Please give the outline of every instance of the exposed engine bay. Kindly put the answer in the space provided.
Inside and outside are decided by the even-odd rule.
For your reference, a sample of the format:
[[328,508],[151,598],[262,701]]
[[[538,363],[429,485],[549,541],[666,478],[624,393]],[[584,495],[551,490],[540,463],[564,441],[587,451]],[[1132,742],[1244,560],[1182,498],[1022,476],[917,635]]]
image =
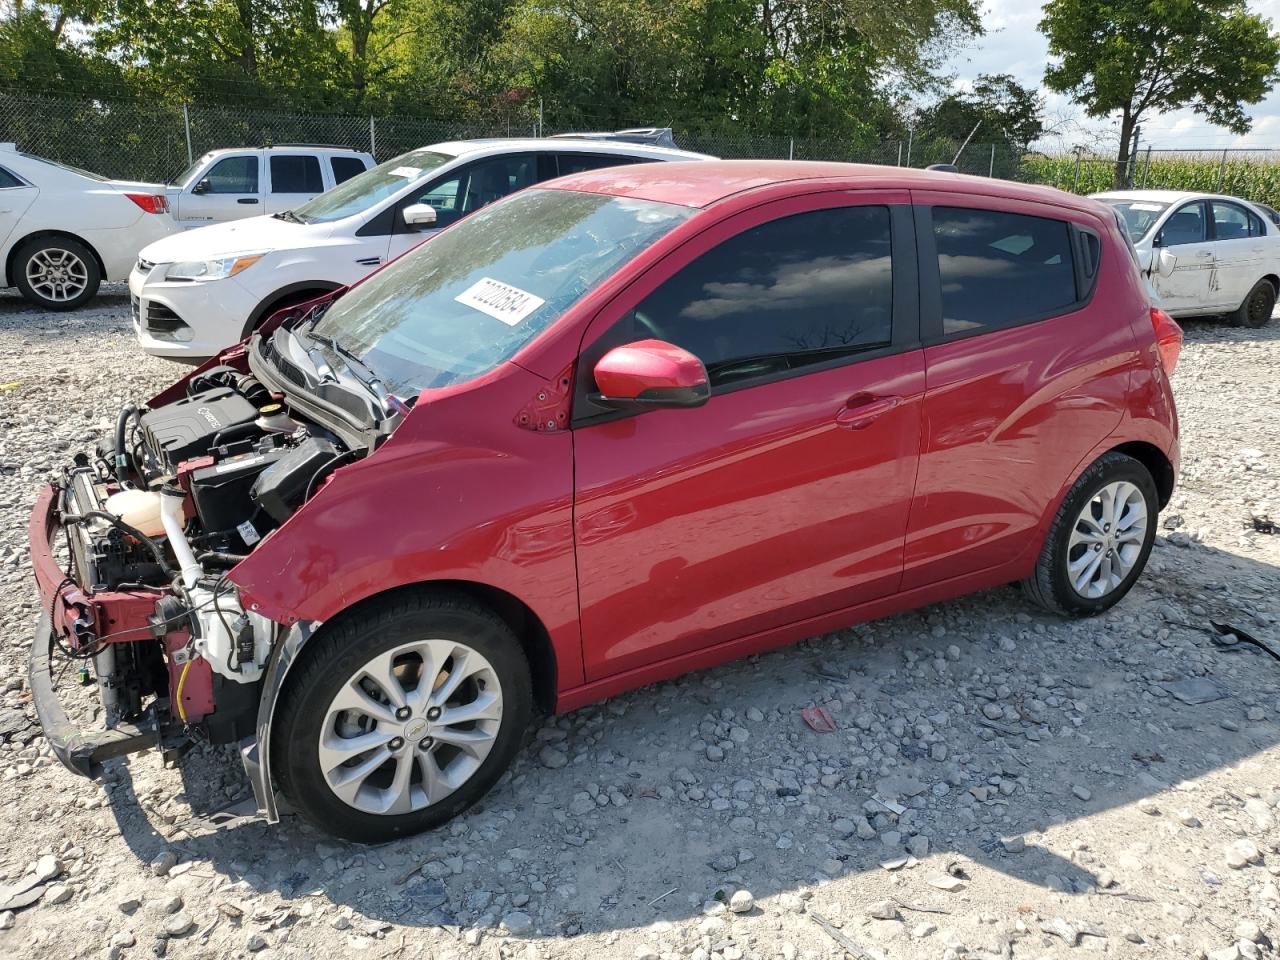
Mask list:
[[[114,437],[77,456],[56,484],[54,510],[68,551],[67,575],[49,611],[55,645],[69,658],[93,664],[107,728],[144,726],[160,741],[164,732],[181,731],[187,738],[229,743],[253,734],[261,679],[279,629],[275,622],[243,608],[227,574],[310,498],[334,469],[369,452],[295,410],[285,394],[268,388],[252,372],[223,364],[198,371],[185,383],[185,396],[146,410],[130,403],[120,411]],[[78,619],[63,587],[84,598]]]

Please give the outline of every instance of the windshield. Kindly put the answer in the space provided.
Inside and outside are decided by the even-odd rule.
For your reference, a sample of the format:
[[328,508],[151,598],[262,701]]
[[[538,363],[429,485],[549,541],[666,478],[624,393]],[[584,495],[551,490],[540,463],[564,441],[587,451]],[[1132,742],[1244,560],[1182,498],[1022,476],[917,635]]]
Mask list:
[[169,184],[179,186],[183,185],[200,170],[213,155],[212,152],[204,155],[195,161],[179,174],[168,182]]
[[315,333],[334,338],[373,369],[390,392],[404,396],[469,380],[506,361],[624,263],[697,212],[694,208],[637,199],[568,191],[530,189],[484,208],[396,261],[336,301],[315,327]]
[[453,156],[427,150],[416,150],[403,154],[353,177],[330,190],[295,208],[293,212],[305,223],[331,222],[364,212],[397,192],[407,185],[422,179],[443,164],[453,160]]
[[1113,208],[1121,216],[1131,240],[1136,242],[1142,239],[1151,229],[1164,211],[1168,209],[1169,204],[1146,200],[1099,198]]

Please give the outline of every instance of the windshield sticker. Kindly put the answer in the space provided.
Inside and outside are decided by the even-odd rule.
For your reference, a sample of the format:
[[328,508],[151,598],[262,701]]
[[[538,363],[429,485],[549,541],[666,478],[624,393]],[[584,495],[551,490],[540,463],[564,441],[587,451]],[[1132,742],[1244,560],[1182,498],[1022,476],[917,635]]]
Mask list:
[[1159,204],[1143,202],[1135,202],[1130,205],[1131,210],[1158,212],[1164,208]]
[[544,304],[544,300],[532,294],[491,278],[484,277],[453,299],[458,302],[472,307],[510,326],[516,325]]
[[408,179],[414,179],[421,175],[423,171],[419,168],[410,166],[400,166],[390,171],[390,175]]

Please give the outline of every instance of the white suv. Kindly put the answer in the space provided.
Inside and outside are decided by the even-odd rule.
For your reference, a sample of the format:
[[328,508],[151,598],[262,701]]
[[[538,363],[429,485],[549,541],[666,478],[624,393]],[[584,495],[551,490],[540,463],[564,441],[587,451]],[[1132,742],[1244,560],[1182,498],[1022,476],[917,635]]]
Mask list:
[[165,188],[173,217],[185,228],[275,213],[295,206],[375,166],[370,154],[339,146],[300,144],[282,144],[262,148],[220,149],[204,154]]
[[141,346],[148,354],[193,361],[209,357],[244,338],[265,318],[284,307],[300,303],[359,280],[373,268],[401,254],[468,213],[526,186],[568,174],[631,163],[709,159],[703,154],[630,143],[549,139],[451,141],[411,151],[380,165],[291,210],[180,233],[143,249],[129,279],[134,323]]

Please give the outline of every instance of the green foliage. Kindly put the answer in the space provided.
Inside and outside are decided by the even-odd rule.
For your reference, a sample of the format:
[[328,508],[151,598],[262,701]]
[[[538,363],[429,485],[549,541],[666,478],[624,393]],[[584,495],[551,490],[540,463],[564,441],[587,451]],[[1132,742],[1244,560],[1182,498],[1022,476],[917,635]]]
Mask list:
[[1021,85],[1010,74],[996,75],[979,75],[970,91],[953,92],[921,112],[919,125],[936,136],[962,142],[977,127],[976,139],[980,141],[1008,144],[1024,150],[1043,133],[1043,100],[1036,91]]
[[[28,25],[14,8],[0,24],[0,61],[9,72],[10,92],[87,95],[104,69],[139,98],[267,109],[490,117],[506,115],[523,127],[544,107],[547,128],[599,128],[638,124],[683,125],[687,130],[871,141],[901,126],[895,106],[903,93],[936,88],[935,66],[949,47],[981,31],[975,0],[901,0],[890,5],[860,0],[73,0],[78,6],[55,7]],[[61,74],[43,66],[65,62]]]
[[[1221,153],[1197,157],[1153,155],[1148,169],[1145,157],[1139,157],[1136,184],[1152,189],[1167,189],[1226,194],[1280,208],[1280,161],[1247,157],[1227,160],[1223,165]],[[1096,157],[1083,157],[1079,165],[1078,180],[1076,157],[1068,155],[1052,157],[1036,154],[1023,157],[1018,174],[1022,180],[1046,184],[1083,195],[1113,189],[1111,161]]]
[[1052,90],[1071,95],[1094,118],[1120,114],[1120,146],[1116,161],[1116,183],[1123,179],[1123,163],[1128,156],[1134,127],[1150,114],[1189,107],[1210,122],[1241,134],[1249,129],[1250,121],[1243,105],[1260,102],[1276,80],[1280,54],[1280,39],[1271,32],[1269,20],[1248,11],[1243,0],[1048,0],[1040,27],[1049,39],[1049,54],[1057,60],[1045,70],[1045,84]]

